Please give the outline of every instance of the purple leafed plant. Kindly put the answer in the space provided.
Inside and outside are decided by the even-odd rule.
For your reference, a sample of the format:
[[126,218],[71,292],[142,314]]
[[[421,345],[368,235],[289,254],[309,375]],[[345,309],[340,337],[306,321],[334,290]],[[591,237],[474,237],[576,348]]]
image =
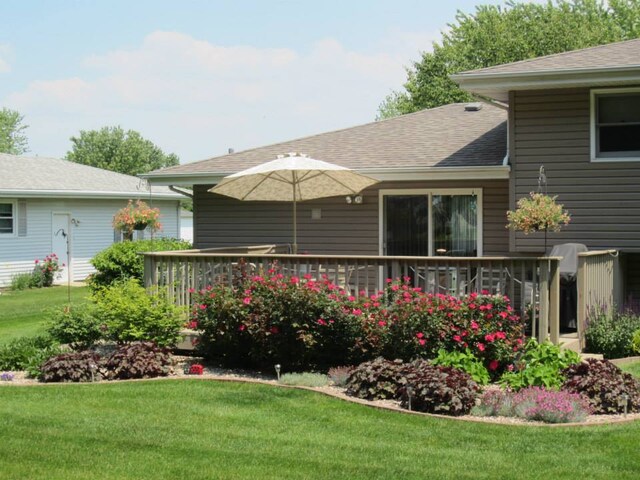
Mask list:
[[15,377],[14,373],[10,372],[2,372],[4,373],[0,374],[0,380],[10,382],[8,381],[13,381],[14,377]]

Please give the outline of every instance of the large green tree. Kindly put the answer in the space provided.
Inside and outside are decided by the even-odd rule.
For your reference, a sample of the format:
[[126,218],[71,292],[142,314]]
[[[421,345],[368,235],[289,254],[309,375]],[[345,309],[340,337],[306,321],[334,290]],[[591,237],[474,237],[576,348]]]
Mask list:
[[385,118],[455,102],[467,102],[472,98],[448,78],[453,73],[496,65],[618,41],[640,37],[640,0],[610,0],[606,3],[596,0],[551,0],[544,4],[507,2],[503,6],[487,5],[477,6],[473,15],[458,11],[454,21],[442,35],[442,41],[433,43],[433,51],[423,53],[420,60],[407,69],[407,79],[403,90],[394,92],[385,99],[379,108],[378,118]]
[[20,155],[28,151],[28,143],[27,138],[23,133],[27,126],[23,124],[23,117],[19,112],[5,108],[0,109],[0,153],[7,153],[16,155]]
[[160,148],[150,141],[142,137],[138,132],[131,130],[126,131],[119,127],[104,127],[99,130],[81,131],[79,137],[71,137],[72,150],[67,152],[66,159],[83,164],[131,175],[136,175],[160,168],[177,165],[179,164],[179,158],[174,154],[165,154]]

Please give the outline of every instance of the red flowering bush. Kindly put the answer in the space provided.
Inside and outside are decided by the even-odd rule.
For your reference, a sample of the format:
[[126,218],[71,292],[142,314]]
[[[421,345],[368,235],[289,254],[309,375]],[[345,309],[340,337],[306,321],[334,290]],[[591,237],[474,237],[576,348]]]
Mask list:
[[496,375],[510,363],[522,344],[523,330],[522,323],[509,304],[509,299],[501,295],[474,294],[461,298],[427,294],[400,281],[389,281],[384,291],[368,296],[363,293],[357,298],[326,279],[318,281],[310,278],[285,277],[272,268],[267,276],[244,277],[233,286],[217,285],[193,293],[194,302],[189,325],[202,331],[202,348],[205,355],[226,365],[271,369],[278,362],[290,369],[327,368],[338,365],[355,364],[380,356],[410,360],[417,358],[434,358],[440,349],[463,352],[467,349],[483,361],[487,368]]
[[[35,265],[33,272],[32,271],[31,285],[37,288],[52,286],[53,282],[59,274],[61,267],[57,254],[53,253],[48,255],[42,260],[37,259],[34,261]],[[66,266],[63,262],[62,267]]]
[[192,375],[203,375],[204,371],[204,369],[203,365],[199,364],[192,364],[189,368],[189,374]]

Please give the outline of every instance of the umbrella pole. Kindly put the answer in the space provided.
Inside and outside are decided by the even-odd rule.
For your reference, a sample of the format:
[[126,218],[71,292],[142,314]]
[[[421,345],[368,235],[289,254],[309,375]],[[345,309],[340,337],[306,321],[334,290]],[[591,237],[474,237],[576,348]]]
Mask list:
[[293,254],[297,254],[298,245],[297,244],[297,200],[296,196],[297,180],[297,176],[295,171],[291,173],[293,173],[293,241]]

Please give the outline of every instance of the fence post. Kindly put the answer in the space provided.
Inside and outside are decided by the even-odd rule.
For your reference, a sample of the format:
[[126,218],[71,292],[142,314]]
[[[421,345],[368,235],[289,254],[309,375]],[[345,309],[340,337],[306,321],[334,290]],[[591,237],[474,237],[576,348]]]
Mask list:
[[584,331],[586,324],[587,307],[586,302],[587,295],[586,294],[587,281],[586,276],[586,257],[582,256],[579,253],[578,258],[577,285],[577,330],[580,348],[582,351],[585,347],[584,336]]
[[143,253],[144,262],[144,266],[143,283],[145,288],[148,289],[153,286],[153,281],[152,277],[153,277],[152,271],[155,267],[155,263],[152,256]]
[[559,343],[560,329],[560,285],[559,262],[558,260],[549,260],[550,276],[549,307],[549,317],[550,339],[552,343],[556,345]]

